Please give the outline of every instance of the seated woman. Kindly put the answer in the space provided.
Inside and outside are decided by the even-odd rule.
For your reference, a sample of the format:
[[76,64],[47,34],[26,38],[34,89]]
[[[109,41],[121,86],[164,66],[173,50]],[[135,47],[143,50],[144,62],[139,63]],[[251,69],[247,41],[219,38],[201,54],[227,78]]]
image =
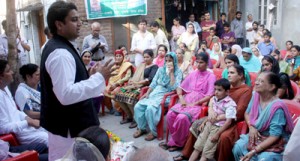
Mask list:
[[300,82],[298,82],[300,80],[300,46],[296,45],[294,45],[293,47],[292,45],[291,52],[293,57],[289,59],[287,59],[287,61],[289,64],[291,68],[290,69],[290,80],[291,78],[293,80],[299,83],[297,84],[300,85]]
[[80,134],[79,132],[78,137],[76,137],[74,142],[72,146],[62,159],[55,160],[58,161],[73,161],[77,160],[96,161],[109,161],[110,159],[110,149],[111,145],[109,137],[105,130],[97,126],[93,126],[83,130]]
[[144,59],[144,63],[143,63],[137,67],[135,72],[132,78],[128,81],[128,85],[125,86],[121,88],[119,93],[117,93],[115,97],[115,101],[119,104],[123,111],[126,113],[127,117],[126,119],[121,121],[120,123],[123,124],[127,123],[132,122],[129,128],[135,128],[137,125],[133,118],[134,112],[134,108],[133,110],[134,105],[138,102],[138,98],[140,93],[139,91],[141,87],[145,86],[150,84],[157,71],[158,67],[157,65],[153,64],[153,57],[154,55],[152,50],[150,49],[146,49],[143,53]]
[[130,62],[129,52],[128,54],[127,49],[125,45],[119,45],[118,48],[119,50],[123,50],[124,57],[124,61]]
[[[252,95],[252,90],[249,86],[245,84],[244,68],[238,64],[228,67],[228,79],[231,85],[229,92],[229,96],[236,102],[237,106],[236,111],[237,109],[237,121],[232,124],[230,128],[223,132],[220,136],[217,149],[217,153],[215,157],[217,161],[233,161],[232,149],[235,142],[239,137],[237,130],[237,122],[244,120],[244,114]],[[174,160],[185,160],[190,157],[194,149],[193,146],[195,144],[197,136],[199,133],[198,127],[201,126],[201,119],[196,121],[192,124],[190,132],[181,154],[175,157],[174,156]]]
[[242,48],[238,45],[236,44],[232,46],[231,49],[231,54],[233,54],[237,56],[239,58],[242,54]]
[[180,43],[184,43],[187,47],[190,52],[191,55],[187,55],[187,57],[191,58],[194,55],[198,48],[199,43],[199,39],[198,35],[195,31],[195,27],[194,27],[193,23],[189,23],[187,26],[187,28],[186,32],[182,33],[178,40],[177,39],[177,44],[180,45]]
[[[227,67],[223,70],[222,74],[222,78],[228,79],[228,68],[234,65],[239,65],[239,60],[237,56],[233,54],[230,54],[226,56],[225,59],[225,63]],[[244,70],[245,82],[248,86],[251,86],[251,80],[249,74],[246,70]]]
[[153,60],[154,64],[155,64],[159,67],[163,67],[164,63],[165,56],[168,51],[167,47],[164,45],[162,44],[158,46],[157,51],[157,57]]
[[284,99],[293,100],[295,95],[292,87],[291,82],[288,75],[285,73],[279,73],[280,83],[281,81],[281,86],[278,90],[277,95],[280,99]]
[[187,61],[192,62],[193,60],[192,61],[193,54],[192,54],[190,50],[189,52],[189,50],[186,45],[186,44],[182,42],[182,43],[179,44],[179,48],[183,50],[184,50],[185,55],[184,53],[185,56],[184,57],[184,61]]
[[267,55],[263,57],[262,61],[261,72],[267,72],[265,71],[273,72],[275,74],[279,74],[280,69],[279,66],[279,65],[276,59],[273,57],[269,55]]
[[24,81],[24,83],[20,83],[16,91],[15,95],[15,99],[16,103],[20,110],[25,112],[30,118],[36,119],[40,119],[41,98],[41,93],[37,90],[40,79],[40,70],[38,66],[34,64],[27,64],[22,66],[19,70],[20,75],[21,75]]
[[252,47],[252,52],[255,57],[256,55],[256,59],[257,57],[261,62],[263,58],[263,57],[260,51],[257,47]]
[[183,74],[183,78],[185,78],[189,73],[193,71],[193,69],[190,62],[186,61],[184,61],[184,50],[180,49],[176,49],[176,54],[178,61],[178,66],[180,70],[181,70]]
[[164,67],[159,68],[149,87],[150,87],[146,93],[134,107],[134,118],[138,126],[138,130],[134,133],[133,138],[137,138],[141,136],[146,133],[146,128],[148,123],[150,132],[144,140],[150,141],[156,138],[157,134],[156,127],[162,115],[161,110],[160,104],[165,94],[174,90],[179,86],[182,80],[182,72],[178,67],[178,63],[176,55],[174,52],[169,52],[165,57],[165,63]]
[[[192,122],[196,120],[201,112],[201,108],[202,104],[209,101],[214,94],[214,84],[216,80],[216,76],[211,72],[207,71],[207,67],[209,59],[206,53],[196,54],[196,61],[198,65],[198,70],[195,71],[189,74],[186,78],[176,90],[179,97],[179,102],[171,108],[167,114],[167,121],[171,136],[168,143],[161,143],[160,146],[165,149],[170,151],[174,151],[178,149],[183,147],[185,143],[188,136],[190,126]],[[187,93],[183,95],[183,91]]]
[[209,52],[210,59],[215,59],[213,60],[218,61],[220,57],[221,56],[223,55],[221,45],[221,43],[217,42],[218,43],[214,43],[213,46],[212,50]]
[[121,111],[121,110],[118,104],[114,104],[114,109],[115,107],[117,111],[115,112],[112,104],[111,99],[114,99],[117,92],[119,92],[120,88],[121,87],[129,80],[132,75],[133,71],[133,67],[131,63],[124,61],[124,55],[123,50],[117,50],[114,52],[115,56],[115,65],[112,67],[117,69],[114,71],[116,72],[112,73],[117,75],[110,77],[109,81],[104,94],[105,96],[104,100],[105,102],[105,106],[109,109],[111,114],[115,113],[115,115],[119,116]]
[[91,61],[92,53],[88,50],[84,50],[82,53],[81,58],[87,70],[90,70],[88,69],[92,66],[90,65]]
[[244,67],[248,72],[254,72],[256,73],[260,71],[261,63],[256,57],[257,56],[253,56],[252,51],[250,48],[246,47],[247,48],[243,48],[242,52],[242,56],[240,57],[239,58],[240,65]]
[[[233,151],[234,156],[236,161],[255,160],[262,160],[267,161],[282,160],[282,153],[284,150],[284,145],[287,141],[293,129],[293,122],[286,105],[276,96],[278,88],[281,86],[279,77],[275,74],[271,72],[262,72],[258,77],[255,83],[255,91],[250,102],[248,107],[245,113],[245,121],[249,128],[249,134],[245,135],[241,135],[240,139],[236,142]],[[276,146],[278,148],[273,148]]]
[[290,68],[291,68],[289,64],[284,60],[282,60],[280,51],[276,49],[277,50],[275,50],[271,53],[271,57],[272,56],[278,61],[280,70],[280,74],[282,72],[287,74],[289,75],[291,71]]

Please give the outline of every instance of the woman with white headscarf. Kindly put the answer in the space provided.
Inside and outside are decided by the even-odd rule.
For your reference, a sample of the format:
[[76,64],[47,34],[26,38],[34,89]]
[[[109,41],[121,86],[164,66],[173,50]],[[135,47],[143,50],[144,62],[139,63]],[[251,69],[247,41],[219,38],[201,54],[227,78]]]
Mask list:
[[231,53],[237,55],[235,56],[240,57],[242,54],[242,48],[238,45],[236,44],[232,46],[231,49]]

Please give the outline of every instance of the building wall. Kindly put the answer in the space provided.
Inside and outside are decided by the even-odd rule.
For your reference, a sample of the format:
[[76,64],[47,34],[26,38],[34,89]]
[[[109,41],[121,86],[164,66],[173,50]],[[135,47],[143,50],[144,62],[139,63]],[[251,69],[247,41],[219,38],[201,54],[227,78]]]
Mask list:
[[282,40],[281,45],[282,47],[286,47],[284,45],[286,40],[291,40],[295,43],[294,44],[300,45],[300,41],[299,37],[300,33],[300,27],[299,29],[300,24],[299,17],[299,13],[300,1],[298,0],[283,0],[284,2],[282,5],[283,9],[282,10],[282,19],[281,28],[278,29],[278,33],[279,32],[281,36],[278,40]]
[[[278,0],[279,5],[278,12],[279,12],[278,17],[278,24],[272,26],[271,31],[274,38],[276,39],[277,43],[279,49],[284,49],[285,47],[285,43],[287,40],[291,40],[296,44],[300,44],[300,40],[297,35],[300,35],[300,22],[298,21],[300,2],[299,0]],[[252,14],[255,21],[259,20],[259,0],[241,0],[240,6],[243,13],[243,18],[246,23],[247,19],[246,17],[248,13]]]
[[[80,35],[78,39],[76,41],[81,49],[82,45],[82,42],[85,36],[89,35],[91,32],[90,25],[95,21],[100,22],[102,27],[101,29],[101,33],[106,39],[110,49],[109,53],[113,53],[111,52],[116,49],[118,44],[115,45],[114,40],[115,35],[114,34],[113,30],[114,30],[113,18],[101,19],[91,20],[87,20],[87,18],[85,8],[85,4],[84,0],[68,0],[70,1],[74,3],[75,3],[78,8],[79,15],[81,20],[83,21],[83,25],[81,27]],[[162,17],[161,11],[161,7],[162,5],[161,0],[150,0],[152,1],[147,1],[148,5],[148,13],[145,17],[149,23],[155,19],[155,18]],[[122,40],[125,38],[121,38],[117,41],[126,42],[126,40]],[[137,22],[129,22],[135,24]],[[130,17],[129,21],[132,19]],[[134,16],[137,17],[141,17],[139,16]]]

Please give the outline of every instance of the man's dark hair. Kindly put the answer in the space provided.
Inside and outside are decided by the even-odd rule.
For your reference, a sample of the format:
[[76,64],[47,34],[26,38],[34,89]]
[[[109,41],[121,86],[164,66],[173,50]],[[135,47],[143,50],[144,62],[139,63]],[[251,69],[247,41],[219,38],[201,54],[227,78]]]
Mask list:
[[204,11],[203,14],[204,15],[210,12],[208,11]]
[[4,75],[3,74],[8,63],[9,62],[5,60],[1,60],[0,58],[0,75]]
[[223,25],[223,27],[230,27],[230,24],[227,22],[226,21]]
[[210,27],[209,30],[211,30],[215,31],[215,28],[214,27]]
[[88,128],[79,133],[78,136],[86,139],[96,147],[100,151],[104,158],[107,158],[108,154],[109,156],[110,146],[111,146],[110,143],[109,137],[105,130],[104,130],[98,126],[92,126]]
[[229,90],[231,85],[230,84],[230,83],[227,79],[223,78],[222,78],[218,80],[213,84],[216,86],[221,86],[225,91]]
[[4,20],[2,22],[2,26],[4,30],[6,30],[7,22],[8,21]]
[[258,25],[264,29],[265,27],[265,25],[263,24]]
[[272,37],[272,33],[269,31],[265,31],[267,32],[263,35],[266,36],[267,36],[271,38]]
[[226,16],[226,13],[223,12],[223,14],[222,12],[220,16],[222,17],[223,15]]
[[138,22],[138,24],[143,23],[145,23],[147,26],[147,20],[145,19],[140,19]]
[[159,26],[158,22],[154,21],[152,23],[151,21],[150,27],[158,27],[159,29]]
[[243,13],[241,11],[237,11],[236,14],[236,15],[241,14]]
[[50,32],[49,27],[45,27],[44,32],[45,35],[48,35]]
[[50,6],[50,7],[48,11],[47,18],[48,27],[49,27],[51,33],[55,35],[56,33],[57,35],[57,29],[55,23],[56,21],[60,21],[64,23],[65,23],[65,19],[68,15],[71,10],[77,10],[77,8],[75,4],[71,2],[59,1],[55,2]]
[[285,44],[290,43],[291,43],[292,47],[294,45],[293,41],[289,40],[285,42],[287,43]]
[[258,26],[259,26],[259,23],[256,21],[255,20],[252,24],[252,25],[255,24]]

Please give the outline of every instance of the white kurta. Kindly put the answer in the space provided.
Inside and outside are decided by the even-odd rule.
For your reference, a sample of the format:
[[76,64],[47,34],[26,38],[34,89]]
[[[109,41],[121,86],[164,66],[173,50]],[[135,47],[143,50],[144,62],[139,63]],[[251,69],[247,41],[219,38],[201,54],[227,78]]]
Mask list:
[[[134,34],[132,39],[131,46],[131,51],[135,51],[133,50],[138,49],[144,50],[149,49],[155,50],[156,46],[156,43],[153,34],[147,31],[146,32],[143,38],[140,32],[139,30],[138,32]],[[144,53],[136,53],[135,60],[135,65],[136,67],[140,65],[143,61],[143,57],[142,54]]]
[[[65,49],[60,48],[53,51],[48,57],[45,63],[46,69],[51,78],[53,86],[53,90],[57,98],[62,105],[70,105],[81,101],[100,96],[104,91],[106,86],[105,84],[105,80],[101,74],[97,73],[89,77],[89,79],[74,83],[75,79],[76,71],[76,65],[75,60],[71,53]],[[69,135],[67,139],[58,135],[55,135],[49,132],[49,159],[50,161],[58,159],[63,157],[72,144],[74,140]]]
[[40,143],[48,144],[48,134],[42,128],[36,129],[32,127],[30,127],[25,119],[27,115],[24,113],[18,110],[16,105],[10,92],[6,86],[5,91],[1,90],[0,91],[0,134],[15,133],[18,140],[21,144]]
[[[168,41],[166,36],[164,32],[160,29],[159,28],[155,36],[155,39],[157,47],[162,44],[166,46],[168,50],[169,52],[170,50],[170,48],[169,41]],[[156,49],[155,51],[156,53],[158,49]]]

